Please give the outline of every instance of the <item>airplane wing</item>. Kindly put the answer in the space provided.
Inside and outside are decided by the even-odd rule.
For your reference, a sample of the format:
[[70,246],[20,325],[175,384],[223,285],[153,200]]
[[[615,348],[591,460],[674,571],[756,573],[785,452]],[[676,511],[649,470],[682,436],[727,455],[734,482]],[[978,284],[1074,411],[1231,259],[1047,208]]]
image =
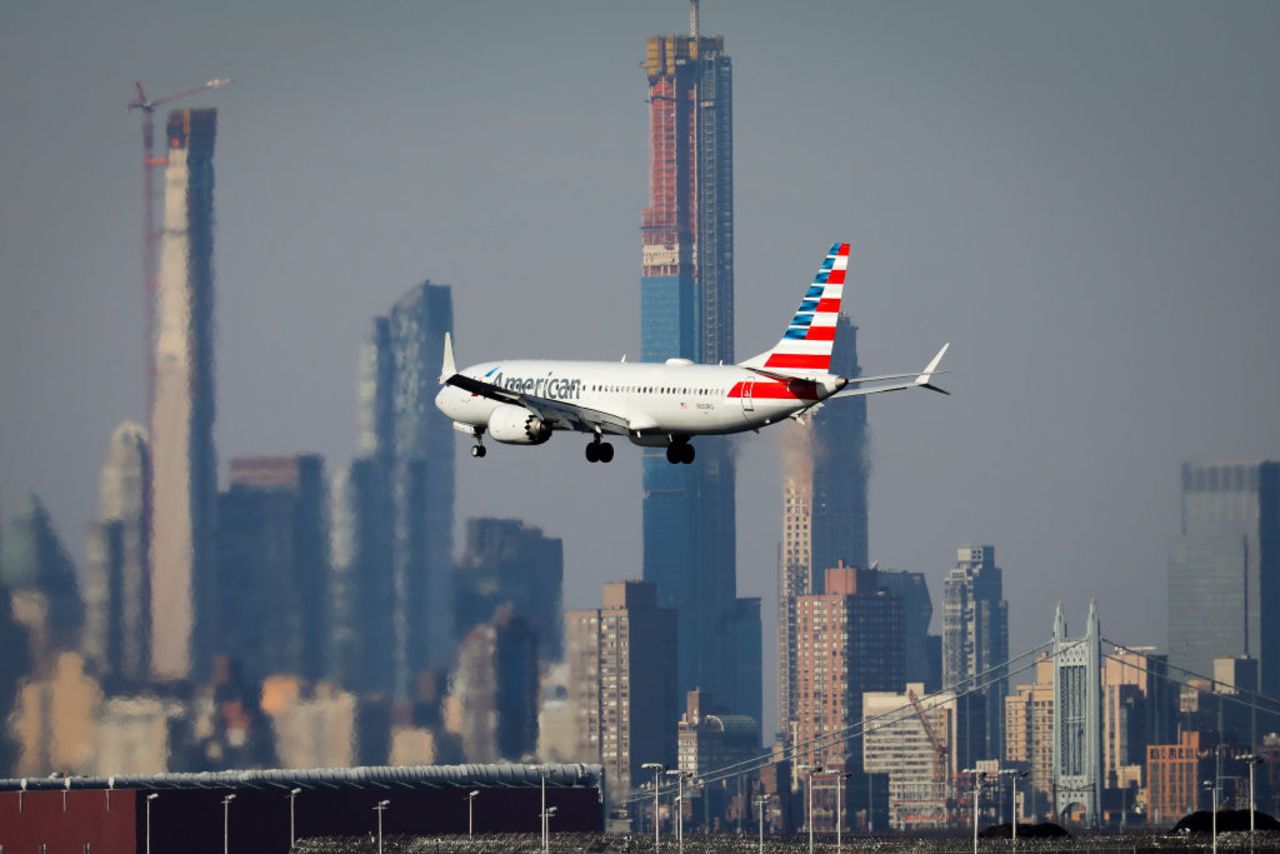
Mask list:
[[627,420],[616,415],[566,402],[516,392],[461,374],[455,373],[446,378],[444,382],[483,397],[504,403],[521,406],[552,426],[581,432],[626,435],[630,434],[630,426]]

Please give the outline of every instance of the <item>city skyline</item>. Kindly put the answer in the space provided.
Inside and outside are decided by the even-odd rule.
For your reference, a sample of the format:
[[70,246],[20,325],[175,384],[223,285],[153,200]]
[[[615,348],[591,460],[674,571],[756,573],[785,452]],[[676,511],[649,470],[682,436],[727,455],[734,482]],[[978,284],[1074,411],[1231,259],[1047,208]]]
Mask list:
[[[872,409],[871,558],[937,578],[957,542],[995,542],[1008,562],[1012,650],[1044,635],[1034,604],[1095,594],[1136,615],[1133,642],[1163,642],[1164,609],[1139,607],[1162,594],[1166,541],[1178,531],[1176,468],[1185,458],[1273,457],[1276,405],[1249,380],[1221,380],[1227,369],[1274,363],[1274,343],[1260,333],[1277,296],[1262,284],[1275,259],[1254,238],[1274,230],[1274,203],[1222,201],[1255,198],[1243,178],[1261,164],[1254,140],[1274,137],[1275,114],[1237,115],[1254,75],[1222,52],[1207,63],[1210,89],[1230,80],[1240,101],[1189,97],[1209,116],[1192,131],[1173,121],[1165,89],[1139,74],[1123,78],[1109,101],[1093,74],[1005,47],[988,66],[951,44],[939,44],[933,70],[972,59],[978,70],[940,90],[890,72],[900,61],[869,43],[881,35],[902,50],[907,32],[936,33],[900,13],[862,6],[847,14],[852,67],[875,71],[871,84],[835,74],[849,65],[809,67],[792,104],[781,104],[780,57],[746,13],[708,3],[703,10],[704,32],[726,33],[740,74],[736,108],[739,177],[738,340],[767,340],[817,247],[852,230],[851,294],[869,371],[917,351],[957,323],[973,331],[956,344],[956,396],[935,414],[916,404]],[[450,214],[468,225],[454,232],[421,207],[422,227],[390,227],[388,243],[350,222],[387,195],[399,217],[407,200],[378,171],[363,175],[344,204],[308,192],[301,164],[263,180],[258,133],[279,133],[266,116],[309,65],[273,76],[252,44],[216,58],[202,47],[178,64],[199,79],[247,67],[257,73],[207,102],[219,106],[219,330],[236,345],[219,349],[219,438],[222,456],[307,449],[342,469],[355,437],[351,374],[360,328],[408,282],[428,274],[459,284],[459,349],[474,354],[498,339],[516,353],[556,338],[572,353],[599,357],[634,348],[635,307],[620,303],[615,321],[574,335],[538,308],[600,292],[600,269],[609,270],[608,289],[634,289],[635,213],[643,186],[641,85],[635,71],[645,33],[683,31],[683,3],[578,19],[578,35],[600,26],[609,50],[574,45],[600,67],[597,96],[627,102],[604,112],[617,126],[577,115],[569,92],[542,96],[581,133],[618,155],[567,158],[540,146],[517,152],[485,137],[497,181],[536,195],[542,183],[525,172],[549,163],[577,181],[606,180],[623,197],[602,199],[588,246],[562,253],[538,223],[505,215],[489,190]],[[15,264],[5,295],[5,400],[0,478],[0,509],[11,515],[27,487],[46,497],[64,538],[94,517],[94,488],[103,442],[121,419],[142,419],[141,307],[136,297],[136,123],[98,105],[63,119],[9,90],[17,144],[36,158],[71,161],[65,141],[100,135],[111,175],[84,164],[29,169],[30,155],[5,157],[5,180],[25,187],[13,164],[41,177],[49,192],[19,212],[6,206],[3,255]],[[566,605],[587,606],[605,555],[638,552],[638,464],[601,477],[577,472],[577,443],[562,442],[548,459],[505,453],[504,468],[460,468],[459,518],[512,514],[566,539]],[[740,594],[772,600],[778,499],[776,439],[754,439],[742,448],[739,553],[769,558],[740,566]],[[1015,58],[1030,65],[1022,89],[997,75],[1000,99],[1066,89],[1058,109],[1029,117],[1031,130],[1000,123],[1010,167],[1002,171],[975,153],[974,143],[990,139],[938,100],[949,91],[974,97],[974,84]],[[842,83],[858,98],[838,150],[858,150],[855,169],[819,141],[816,158],[767,125],[824,113]],[[973,182],[957,179],[942,151],[914,136],[900,159],[889,158],[887,136],[928,130],[930,121],[953,133],[946,157],[980,168]],[[528,89],[495,93],[483,82],[467,93],[520,107],[483,128],[541,129]],[[65,259],[37,260],[20,243],[55,255],[30,227],[52,232],[64,219],[78,246],[92,277]],[[958,207],[928,213],[945,187],[1006,213],[956,229]],[[1084,35],[1082,17],[1058,9],[1051,15],[1114,71],[1122,51],[1105,37]],[[325,166],[349,162],[352,139],[306,133],[307,152]],[[570,465],[581,487],[557,509],[529,500]],[[292,301],[306,294],[318,350],[281,328]],[[339,75],[322,99],[359,113],[362,78]],[[404,169],[413,165],[412,133],[391,133],[372,147]],[[97,201],[54,211],[72,183],[107,200],[121,224],[102,223]],[[1156,43],[1187,44],[1200,15],[1180,6]],[[1230,33],[1238,56],[1256,58],[1242,19],[1211,17],[1209,33]],[[1087,178],[1134,166],[1112,195],[1090,182],[1072,196],[1068,178]],[[19,9],[14,31],[40,48],[48,18]],[[578,521],[606,501],[617,510],[603,537],[591,536]],[[1037,35],[1040,26],[1003,5],[1000,34]],[[1198,422],[1183,386],[1196,388],[1195,410],[1250,411],[1229,424]],[[1120,115],[1137,102],[1166,135],[1150,138]],[[314,239],[330,228],[360,263],[340,262]],[[905,87],[904,105],[928,108],[923,123],[884,100],[889,82]],[[1085,538],[1105,543],[1104,558],[1082,568],[1072,547]],[[452,10],[432,19],[445,31],[479,26],[469,12]],[[1223,142],[1225,133],[1238,164],[1193,169]],[[1169,220],[1154,207],[1184,198],[1194,201],[1189,222]],[[1171,247],[1194,233],[1209,258],[1189,263]],[[1129,10],[1110,19],[1117,40],[1136,33],[1141,15]],[[333,128],[314,100],[303,99],[303,127]],[[998,121],[1016,112],[998,99],[976,103],[979,114]],[[386,35],[385,14],[356,32],[360,46]],[[1117,366],[1144,376],[1137,398],[1108,370]],[[1193,177],[1166,196],[1151,188],[1176,173]],[[803,9],[781,32],[795,33],[821,14]],[[473,111],[423,98],[457,120],[478,118]],[[431,195],[453,205],[462,187],[445,181]],[[1002,221],[1025,248],[1002,254]],[[1205,228],[1206,221],[1242,222],[1235,236]],[[486,282],[519,281],[495,303]],[[447,153],[458,140],[443,131],[427,138]],[[237,40],[214,26],[211,42],[233,48]],[[918,538],[901,519],[932,521]],[[583,257],[582,270],[565,275],[565,257]],[[1065,244],[1046,240],[1046,229],[1074,234]],[[1017,417],[993,416],[1011,396]],[[978,185],[1007,179],[1008,195]],[[31,57],[15,44],[5,64]],[[911,163],[923,170],[918,180],[903,182]],[[1104,157],[1097,134],[1121,153]],[[311,215],[284,215],[283,200]],[[440,175],[426,162],[423,181]],[[1030,221],[1010,226],[1010,211]]]

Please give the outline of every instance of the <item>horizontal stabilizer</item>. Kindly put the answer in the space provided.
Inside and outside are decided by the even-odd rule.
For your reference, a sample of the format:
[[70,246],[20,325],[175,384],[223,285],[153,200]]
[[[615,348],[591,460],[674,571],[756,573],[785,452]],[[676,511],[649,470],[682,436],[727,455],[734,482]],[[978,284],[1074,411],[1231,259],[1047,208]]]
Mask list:
[[910,389],[919,387],[943,394],[950,395],[949,391],[933,384],[932,378],[948,372],[937,369],[949,346],[947,342],[919,374],[900,374],[871,377],[849,378],[847,382],[860,384],[881,381],[912,379],[911,383],[896,383],[888,385],[867,387],[851,388],[846,387],[832,397],[836,398],[862,396]]
[[941,373],[937,370],[939,364],[949,348],[949,342],[946,342],[920,375],[916,377],[914,385],[919,386],[940,393],[949,395],[951,393],[931,383],[934,374]]

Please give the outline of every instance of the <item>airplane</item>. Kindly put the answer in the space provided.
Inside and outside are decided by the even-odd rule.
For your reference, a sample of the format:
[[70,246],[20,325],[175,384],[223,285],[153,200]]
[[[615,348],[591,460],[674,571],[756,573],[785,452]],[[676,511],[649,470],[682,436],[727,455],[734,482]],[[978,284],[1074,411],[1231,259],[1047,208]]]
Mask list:
[[692,437],[756,431],[789,418],[799,421],[833,399],[922,388],[949,395],[933,382],[948,342],[921,372],[850,378],[829,373],[850,248],[848,243],[835,243],[826,256],[781,339],[773,348],[735,365],[699,365],[686,358],[671,358],[662,363],[581,361],[529,360],[486,362],[457,371],[450,332],[446,332],[437,406],[454,424],[454,428],[473,437],[472,457],[485,457],[484,435],[504,444],[540,445],[556,431],[575,431],[592,435],[584,453],[588,462],[611,463],[615,450],[605,436],[624,436],[639,447],[665,447],[669,463],[690,465],[696,457]]

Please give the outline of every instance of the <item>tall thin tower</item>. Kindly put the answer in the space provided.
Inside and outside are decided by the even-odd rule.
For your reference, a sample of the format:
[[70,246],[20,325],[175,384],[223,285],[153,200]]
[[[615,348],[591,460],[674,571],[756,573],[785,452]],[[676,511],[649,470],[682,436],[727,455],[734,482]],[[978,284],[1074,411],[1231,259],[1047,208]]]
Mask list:
[[[645,62],[649,99],[650,197],[642,218],[642,356],[646,362],[686,357],[703,363],[733,362],[732,68],[721,37],[700,36],[696,3],[691,7],[690,36],[649,36]],[[733,685],[735,620],[750,609],[737,608],[735,573],[735,472],[729,441],[710,438],[699,443],[697,463],[691,466],[670,465],[661,449],[647,450],[644,461],[644,579],[657,584],[660,604],[678,611],[678,687],[681,692],[701,687],[739,707],[743,692],[754,690],[758,706],[759,686]]]
[[159,263],[155,349],[156,385],[151,415],[152,467],[151,581],[152,630],[151,663],[153,676],[160,679],[184,679],[204,671],[214,637],[215,576],[214,521],[217,494],[216,463],[213,435],[215,412],[214,365],[213,216],[215,109],[171,111],[166,128],[169,154],[165,171],[164,216]]
[[167,156],[154,154],[154,113],[157,107],[228,85],[235,80],[228,78],[211,79],[199,87],[153,100],[147,96],[140,81],[135,83],[136,96],[128,105],[128,111],[138,110],[142,113],[143,167],[143,262],[146,347],[146,405],[148,413],[154,404],[156,373],[155,351],[157,283],[157,255],[161,235],[155,224],[155,209],[156,205],[155,176],[157,168],[167,165]]

